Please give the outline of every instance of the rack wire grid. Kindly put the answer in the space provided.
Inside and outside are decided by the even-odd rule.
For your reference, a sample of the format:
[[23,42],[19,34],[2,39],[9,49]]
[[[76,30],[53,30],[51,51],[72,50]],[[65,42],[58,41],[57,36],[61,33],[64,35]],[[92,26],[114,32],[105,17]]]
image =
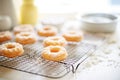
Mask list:
[[33,74],[47,77],[52,78],[59,78],[64,76],[71,71],[74,73],[75,73],[75,72],[81,63],[87,58],[97,49],[98,45],[92,43],[91,42],[93,39],[93,42],[97,42],[97,44],[100,42],[102,43],[104,39],[104,37],[89,35],[85,35],[85,39],[81,42],[76,44],[69,44],[65,47],[68,53],[68,56],[66,60],[60,62],[56,62],[45,60],[41,57],[41,52],[43,49],[42,42],[40,41],[36,42],[35,44],[27,45],[24,46],[24,51],[25,49],[24,55],[23,55],[19,57],[13,58],[9,58],[1,56],[0,57],[0,64],[1,66],[16,70],[25,72]]

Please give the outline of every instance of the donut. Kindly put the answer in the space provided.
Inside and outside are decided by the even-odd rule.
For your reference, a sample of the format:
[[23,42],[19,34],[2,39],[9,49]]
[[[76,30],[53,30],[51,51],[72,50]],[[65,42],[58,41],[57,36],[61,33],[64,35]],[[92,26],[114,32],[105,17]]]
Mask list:
[[74,31],[71,31],[64,33],[63,36],[67,41],[74,42],[80,42],[83,38],[83,33],[81,32]]
[[43,44],[45,47],[53,45],[54,46],[65,46],[66,44],[66,40],[62,37],[58,36],[55,36],[51,37],[47,37],[43,42]]
[[23,47],[21,44],[14,42],[11,42],[7,43],[0,45],[0,52],[1,54],[0,55],[3,56],[10,58],[15,58],[13,57],[21,56],[23,53],[24,52]]
[[27,24],[16,26],[13,30],[15,35],[16,34],[17,34],[21,32],[33,32],[34,31],[34,27],[33,29],[32,25]]
[[26,32],[22,32],[18,34],[15,36],[15,41],[24,45],[27,44],[32,44],[36,42],[37,40],[37,39],[34,33]]
[[41,57],[47,60],[54,61],[62,61],[66,59],[68,55],[66,49],[64,47],[58,46],[49,46],[45,48],[44,48],[42,52],[41,53]]
[[51,26],[46,26],[38,30],[38,35],[41,36],[46,37],[51,36],[55,36],[57,33],[57,29],[55,27]]
[[2,31],[4,32],[0,32],[0,43],[6,41],[11,40],[12,36],[11,32],[7,31]]

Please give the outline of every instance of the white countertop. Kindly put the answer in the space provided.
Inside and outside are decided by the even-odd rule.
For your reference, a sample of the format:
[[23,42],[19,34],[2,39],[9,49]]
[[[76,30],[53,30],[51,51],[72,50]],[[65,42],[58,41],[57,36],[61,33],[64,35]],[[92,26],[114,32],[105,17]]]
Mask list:
[[[120,75],[119,77],[120,73],[120,39],[119,30],[117,30],[116,33],[114,33],[111,37],[108,42],[108,44],[105,44],[102,48],[98,50],[83,63],[80,66],[75,74],[74,74],[71,72],[65,76],[61,78],[55,80],[120,80]],[[10,69],[2,67],[0,67],[0,80],[54,80],[49,78],[44,77],[31,74],[23,72]]]

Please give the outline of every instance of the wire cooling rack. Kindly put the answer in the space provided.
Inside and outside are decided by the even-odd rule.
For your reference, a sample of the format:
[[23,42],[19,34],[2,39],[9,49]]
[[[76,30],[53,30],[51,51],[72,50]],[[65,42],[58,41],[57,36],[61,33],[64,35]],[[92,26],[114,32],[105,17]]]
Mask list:
[[[25,49],[24,55],[23,55],[19,57],[13,58],[9,58],[1,56],[0,57],[0,65],[5,67],[21,71],[33,74],[47,77],[52,78],[59,78],[65,75],[71,71],[74,73],[82,62],[92,53],[97,49],[98,45],[94,44],[95,43],[99,44],[99,43],[103,42],[104,38],[99,36],[97,36],[85,35],[85,37],[84,41],[81,42],[76,44],[69,44],[65,47],[68,53],[68,56],[66,60],[60,62],[56,62],[45,60],[41,57],[41,52],[43,49],[42,43],[43,42],[39,41],[34,44],[30,45],[25,45],[24,47],[24,51]],[[92,39],[94,43],[90,43],[92,42]]]

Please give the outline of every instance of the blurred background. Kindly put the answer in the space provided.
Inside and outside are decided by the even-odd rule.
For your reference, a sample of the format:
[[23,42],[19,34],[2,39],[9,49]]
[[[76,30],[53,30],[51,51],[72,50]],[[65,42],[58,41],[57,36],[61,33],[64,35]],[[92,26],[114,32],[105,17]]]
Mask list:
[[[17,24],[37,24],[42,22],[56,24],[57,22],[57,24],[61,22],[62,24],[62,19],[59,17],[65,18],[64,21],[63,22],[67,21],[65,19],[70,20],[74,20],[79,18],[86,13],[104,13],[119,14],[120,10],[120,0],[0,0],[1,5],[0,10],[0,15],[4,15],[9,16],[12,21],[14,27]],[[31,1],[32,3],[32,5],[31,6],[27,6],[29,2],[27,1]],[[45,19],[46,17],[48,18],[49,16],[53,18],[51,19],[53,20]],[[27,5],[24,5],[24,3],[27,3]],[[57,21],[56,18],[53,17],[57,17]],[[45,20],[45,21],[43,20],[44,18]]]
[[[35,4],[38,8],[40,14],[72,14],[79,13],[79,14],[91,12],[108,12],[115,13],[119,13],[120,9],[120,0],[35,0]],[[14,0],[14,1],[16,8],[17,13],[19,13],[19,9],[21,4],[22,4],[22,0]]]
[[[120,10],[120,0],[34,0],[34,4],[37,6],[38,12],[38,18],[40,23],[40,19],[42,19],[46,17],[53,16],[62,17],[70,19],[75,19],[77,15],[77,18],[79,14],[81,16],[82,14],[89,13],[106,13],[119,14]],[[13,0],[15,7],[16,12],[18,20],[19,20],[20,16],[20,8],[22,4],[22,1],[24,0]]]

